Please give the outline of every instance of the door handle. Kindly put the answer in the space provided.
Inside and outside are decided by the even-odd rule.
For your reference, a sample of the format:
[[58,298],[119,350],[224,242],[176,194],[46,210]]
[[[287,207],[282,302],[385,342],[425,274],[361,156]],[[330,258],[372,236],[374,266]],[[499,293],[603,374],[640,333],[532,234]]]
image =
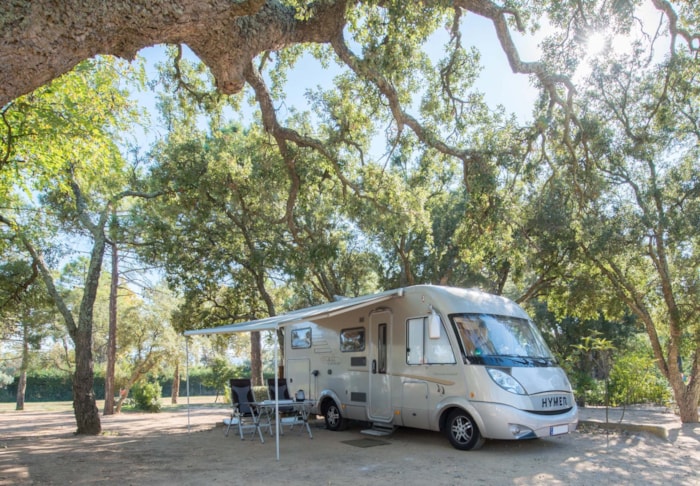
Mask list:
[[371,369],[372,373],[375,374],[377,373],[377,362],[376,360],[372,360],[372,364]]

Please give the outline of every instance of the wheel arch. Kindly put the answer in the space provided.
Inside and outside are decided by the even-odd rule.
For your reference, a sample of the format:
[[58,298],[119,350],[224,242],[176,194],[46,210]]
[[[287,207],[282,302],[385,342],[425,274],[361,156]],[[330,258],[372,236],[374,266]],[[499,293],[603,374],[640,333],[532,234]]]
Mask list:
[[342,403],[340,399],[336,393],[332,390],[324,390],[319,394],[318,406],[318,410],[321,415],[325,415],[328,408],[333,402],[339,409],[343,409]]
[[448,418],[454,409],[460,409],[469,415],[473,419],[479,430],[481,435],[485,438],[489,438],[485,434],[484,423],[480,416],[473,407],[468,404],[454,403],[443,404],[440,410],[438,417],[439,432],[444,433]]

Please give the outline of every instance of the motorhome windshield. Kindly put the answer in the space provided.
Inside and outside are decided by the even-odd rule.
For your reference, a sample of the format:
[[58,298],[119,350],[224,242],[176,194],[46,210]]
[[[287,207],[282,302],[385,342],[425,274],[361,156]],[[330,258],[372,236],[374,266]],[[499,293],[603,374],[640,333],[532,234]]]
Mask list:
[[450,317],[461,339],[466,357],[473,363],[473,358],[501,357],[524,358],[530,358],[537,360],[553,361],[553,357],[544,340],[537,329],[531,321],[526,319],[513,317],[482,314],[457,314]]

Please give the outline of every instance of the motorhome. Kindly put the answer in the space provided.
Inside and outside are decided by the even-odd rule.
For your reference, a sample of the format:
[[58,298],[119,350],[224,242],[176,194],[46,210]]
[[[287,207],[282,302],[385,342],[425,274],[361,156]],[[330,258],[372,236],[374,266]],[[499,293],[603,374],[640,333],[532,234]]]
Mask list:
[[452,445],[461,450],[477,449],[488,439],[517,440],[561,435],[574,431],[578,421],[578,412],[570,383],[533,322],[522,308],[511,300],[476,290],[427,285],[419,285],[322,305],[266,320],[285,328],[284,368],[289,388],[315,400],[313,413],[324,416],[328,430],[343,430],[350,419],[371,424],[365,432],[378,435],[388,433],[397,427],[411,427],[444,432]]

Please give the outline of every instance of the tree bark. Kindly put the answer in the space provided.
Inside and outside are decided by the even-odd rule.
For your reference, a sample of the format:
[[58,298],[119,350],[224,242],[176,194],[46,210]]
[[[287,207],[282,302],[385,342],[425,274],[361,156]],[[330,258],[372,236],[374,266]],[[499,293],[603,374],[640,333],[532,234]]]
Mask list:
[[103,415],[114,415],[115,368],[117,328],[117,308],[118,272],[118,252],[116,243],[111,242],[112,254],[112,270],[109,303],[109,328],[107,348],[107,364],[105,374],[105,399]]
[[261,335],[259,331],[250,332],[251,350],[251,381],[253,386],[262,386],[263,384],[262,362],[261,355]]
[[74,339],[75,343],[76,367],[73,379],[73,404],[77,425],[77,434],[96,435],[101,432],[101,423],[94,393],[94,382],[92,344],[92,325],[89,329],[79,328]]
[[0,2],[0,65],[0,106],[47,83],[70,70],[79,62],[100,54],[109,54],[131,60],[140,49],[157,44],[186,44],[210,67],[216,79],[218,88],[225,93],[237,92],[244,86],[243,73],[246,65],[258,54],[300,42],[329,42],[331,32],[342,28],[347,0],[317,3],[316,14],[309,21],[295,18],[296,11],[276,0],[210,0],[203,2],[196,0],[141,0],[102,2],[79,0],[15,0]]
[[23,326],[22,356],[19,379],[16,394],[16,410],[20,411],[24,410],[27,375],[27,371],[29,363],[29,331],[26,322]]
[[171,404],[177,404],[178,402],[180,382],[180,378],[179,363],[176,363],[175,367],[172,387],[171,396]]
[[690,388],[683,393],[675,396],[679,397],[677,401],[679,411],[679,415],[682,423],[696,423],[700,421],[698,410],[699,402],[698,392],[694,393]]

